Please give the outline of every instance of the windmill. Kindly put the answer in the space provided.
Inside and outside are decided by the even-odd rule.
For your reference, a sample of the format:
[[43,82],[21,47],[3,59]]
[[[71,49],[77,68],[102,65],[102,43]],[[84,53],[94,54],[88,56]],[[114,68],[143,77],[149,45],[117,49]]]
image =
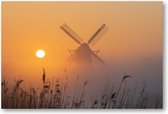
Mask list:
[[79,47],[75,50],[69,50],[70,52],[74,52],[72,53],[71,54],[70,61],[72,61],[77,64],[80,64],[84,66],[86,65],[87,67],[91,65],[94,57],[95,58],[101,63],[104,64],[106,63],[97,55],[99,51],[92,51],[91,49],[103,35],[108,29],[108,27],[104,24],[103,23],[100,27],[87,42],[83,42],[83,41],[69,26],[65,24],[63,24],[60,28],[68,35],[78,44],[79,44]]

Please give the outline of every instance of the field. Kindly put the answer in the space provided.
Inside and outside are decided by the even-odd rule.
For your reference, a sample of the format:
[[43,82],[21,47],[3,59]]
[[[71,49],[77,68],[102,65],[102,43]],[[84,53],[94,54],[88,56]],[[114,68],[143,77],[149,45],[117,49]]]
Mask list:
[[[20,109],[29,108],[47,108],[68,109],[81,109],[85,108],[90,109],[90,108],[97,109],[97,108],[102,109],[113,109],[124,108],[128,109],[133,108],[133,109],[156,108],[162,108],[163,103],[162,98],[162,96],[158,95],[154,95],[154,100],[153,98],[151,103],[150,94],[147,88],[148,84],[146,83],[142,84],[142,86],[129,88],[128,89],[127,84],[133,77],[129,75],[126,75],[122,77],[120,85],[115,90],[112,86],[109,90],[108,88],[110,87],[104,87],[104,91],[100,96],[102,97],[94,99],[91,99],[89,105],[86,100],[88,100],[85,95],[87,93],[86,89],[88,84],[88,81],[84,81],[81,88],[74,90],[73,95],[68,94],[68,80],[60,81],[59,79],[51,80],[53,81],[46,80],[46,74],[44,69],[43,68],[42,80],[43,84],[41,89],[37,88],[34,88],[30,86],[28,90],[26,90],[20,86],[27,80],[24,80],[20,79],[16,80],[12,88],[8,87],[8,83],[7,80],[3,80],[1,84],[2,88],[2,108],[8,109],[9,108],[22,108]],[[67,77],[67,74],[65,70],[65,74]]]

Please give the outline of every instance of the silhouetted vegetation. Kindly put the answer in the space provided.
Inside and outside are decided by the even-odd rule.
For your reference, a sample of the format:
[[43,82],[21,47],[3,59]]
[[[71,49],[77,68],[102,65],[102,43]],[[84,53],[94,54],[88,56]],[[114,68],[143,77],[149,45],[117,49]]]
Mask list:
[[[29,90],[24,90],[21,86],[22,83],[24,83],[24,80],[19,79],[15,81],[14,86],[13,86],[11,91],[9,90],[8,85],[6,80],[3,80],[1,84],[2,88],[2,108],[55,108],[62,109],[66,108],[70,109],[83,108],[97,108],[104,109],[109,108],[107,109],[116,108],[148,108],[162,108],[162,96],[158,96],[154,99],[152,104],[148,102],[150,97],[146,87],[147,89],[147,85],[145,82],[142,87],[136,88],[138,87],[128,88],[127,87],[127,82],[133,77],[129,75],[122,76],[121,82],[116,91],[113,86],[110,91],[111,92],[107,92],[108,90],[104,91],[104,94],[103,92],[100,98],[98,98],[92,99],[91,104],[86,105],[85,93],[87,93],[86,88],[88,84],[88,81],[84,81],[82,87],[80,90],[76,89],[71,97],[67,92],[68,88],[68,80],[67,78],[62,82],[61,83],[59,79],[54,80],[54,78],[52,81],[46,80],[46,76],[44,68],[43,70],[42,79],[43,85],[41,91],[40,89],[36,89],[32,87],[29,87]],[[67,77],[66,70],[65,73],[66,77]]]

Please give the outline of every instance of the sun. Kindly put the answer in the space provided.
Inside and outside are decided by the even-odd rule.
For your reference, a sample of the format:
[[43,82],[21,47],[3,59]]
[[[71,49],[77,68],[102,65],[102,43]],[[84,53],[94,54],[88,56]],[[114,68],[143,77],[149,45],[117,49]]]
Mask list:
[[41,50],[37,50],[36,52],[36,56],[39,58],[41,58],[45,57],[45,51],[40,49]]

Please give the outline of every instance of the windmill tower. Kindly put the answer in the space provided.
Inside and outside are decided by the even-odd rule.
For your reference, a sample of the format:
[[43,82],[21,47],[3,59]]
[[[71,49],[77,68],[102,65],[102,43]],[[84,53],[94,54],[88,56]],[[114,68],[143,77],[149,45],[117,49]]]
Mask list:
[[92,51],[91,49],[103,35],[108,29],[108,27],[104,24],[103,23],[100,27],[87,42],[83,42],[83,41],[69,26],[65,24],[63,24],[60,28],[76,42],[79,46],[76,50],[70,50],[68,51],[73,52],[72,54],[71,52],[71,57],[69,59],[70,62],[78,66],[79,68],[79,66],[84,68],[88,68],[88,67],[92,66],[93,60],[94,58],[98,60],[100,63],[105,64],[105,62],[96,54],[100,51]]

